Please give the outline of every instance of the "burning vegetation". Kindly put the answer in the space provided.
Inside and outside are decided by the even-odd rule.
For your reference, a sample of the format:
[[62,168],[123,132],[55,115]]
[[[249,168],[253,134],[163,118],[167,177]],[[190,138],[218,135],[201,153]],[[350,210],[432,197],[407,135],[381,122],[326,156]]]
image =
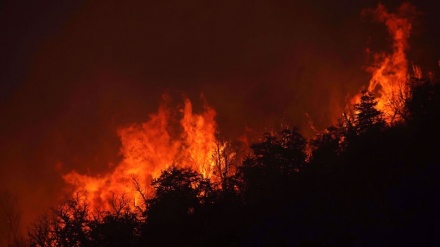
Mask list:
[[[375,94],[377,100],[377,104],[376,108],[382,112],[387,123],[391,123],[402,120],[405,101],[409,96],[409,84],[411,76],[421,78],[421,71],[417,66],[413,66],[413,76],[409,72],[409,63],[405,52],[409,49],[408,40],[410,36],[412,27],[412,23],[417,12],[414,6],[408,3],[403,3],[396,13],[391,13],[380,3],[376,9],[369,9],[364,11],[364,15],[370,15],[378,22],[385,24],[392,41],[392,46],[391,53],[381,52],[372,52],[367,48],[368,55],[372,57],[373,61],[372,65],[366,67],[366,70],[372,74],[367,90]],[[352,102],[359,103],[360,97],[360,93],[353,98]]]
[[136,124],[119,129],[118,134],[122,142],[121,152],[123,159],[113,170],[107,174],[95,176],[81,175],[74,171],[63,176],[66,182],[74,187],[74,194],[82,193],[86,196],[92,209],[99,210],[110,210],[109,201],[116,195],[124,195],[125,199],[130,200],[130,205],[133,210],[141,200],[138,189],[142,189],[142,193],[148,194],[151,189],[150,185],[154,178],[158,178],[161,172],[172,166],[190,168],[198,172],[205,178],[211,178],[215,169],[215,163],[214,156],[215,152],[221,152],[224,147],[219,147],[216,132],[215,111],[206,104],[203,112],[199,114],[193,112],[191,103],[188,99],[184,99],[184,106],[179,109],[173,109],[169,104],[170,100],[164,95],[164,102],[155,114],[150,114],[150,121],[140,124]]
[[[195,112],[189,98],[183,98],[183,104],[175,106],[168,96],[163,96],[163,102],[155,114],[150,114],[147,122],[121,127],[117,133],[121,142],[120,154],[123,159],[108,172],[98,175],[82,174],[74,170],[62,176],[70,190],[70,195],[58,205],[39,217],[29,229],[28,238],[31,246],[174,246],[219,246],[280,245],[294,246],[355,245],[359,246],[386,245],[398,245],[435,240],[438,201],[432,198],[440,185],[434,177],[439,174],[440,157],[437,152],[439,145],[424,141],[427,135],[433,141],[440,137],[435,129],[440,123],[440,84],[432,78],[423,79],[420,68],[414,66],[411,74],[406,53],[416,10],[411,4],[404,4],[394,13],[389,13],[382,4],[373,10],[366,10],[364,14],[385,25],[392,41],[391,53],[368,51],[374,62],[365,69],[372,74],[368,86],[350,100],[338,124],[318,133],[308,141],[297,128],[286,128],[268,133],[250,145],[245,154],[219,137],[215,110],[204,101],[202,112]],[[420,182],[421,178],[428,178],[428,182]],[[416,190],[428,192],[419,195]],[[430,204],[421,213],[424,204]],[[401,237],[409,232],[413,236]],[[427,226],[422,231],[419,225]]]
[[[338,126],[329,128],[308,141],[297,129],[284,128],[279,131],[268,133],[250,145],[250,153],[241,160],[237,160],[233,151],[227,143],[219,144],[218,139],[188,138],[189,128],[182,125],[187,124],[214,131],[213,114],[208,107],[201,115],[193,113],[187,100],[180,112],[180,131],[166,130],[172,114],[163,105],[157,114],[152,114],[148,123],[122,128],[119,133],[123,142],[124,160],[107,175],[94,177],[70,173],[64,177],[76,188],[74,194],[40,217],[29,229],[29,239],[35,246],[175,246],[216,246],[233,245],[244,246],[260,244],[271,245],[281,243],[290,246],[338,244],[369,246],[380,243],[386,245],[404,245],[408,243],[432,243],[436,240],[439,201],[435,198],[440,185],[436,178],[440,173],[439,145],[432,141],[440,137],[436,129],[440,121],[440,83],[421,79],[412,79],[418,83],[411,84],[409,97],[404,101],[405,119],[393,125],[387,124],[383,114],[377,107],[377,101],[369,91],[362,91],[360,102],[354,105],[355,113],[353,119],[341,119]],[[153,169],[133,167],[129,164],[155,164],[156,159],[169,161],[169,165],[159,166]],[[210,150],[191,144],[189,140],[213,143]],[[207,150],[200,156],[191,156],[191,150]],[[162,127],[159,132],[149,130],[149,126]],[[150,144],[150,140],[163,140],[157,145]],[[160,151],[169,147],[177,152]],[[153,150],[143,157],[143,150]],[[402,237],[407,231],[412,233]]]
[[[64,180],[74,188],[74,194],[82,193],[87,197],[90,207],[95,210],[110,210],[109,202],[116,195],[124,195],[125,199],[132,201],[130,205],[134,210],[140,200],[139,189],[150,196],[152,189],[149,185],[165,170],[172,166],[194,169],[206,179],[219,180],[213,175],[216,171],[216,163],[220,162],[219,153],[223,153],[226,143],[220,145],[217,136],[217,125],[215,121],[216,112],[205,103],[203,112],[194,114],[191,101],[185,97],[183,107],[172,108],[170,99],[164,96],[162,104],[156,113],[150,115],[150,121],[121,128],[118,132],[122,145],[121,149],[122,161],[109,173],[96,176],[83,175],[73,171],[63,176]],[[403,120],[406,101],[410,95],[410,80],[411,76],[408,71],[409,64],[406,55],[413,19],[417,12],[412,5],[405,3],[395,13],[391,13],[380,3],[376,9],[369,9],[364,11],[364,15],[369,15],[379,22],[385,24],[392,41],[391,53],[380,52],[369,54],[374,60],[373,64],[366,68],[372,77],[366,90],[355,96],[348,107],[353,108],[359,118],[350,120],[345,124],[352,124],[356,120],[358,126],[369,127],[381,121],[391,124]],[[414,70],[414,76],[420,79],[420,68]],[[374,112],[367,111],[374,108],[378,110]]]

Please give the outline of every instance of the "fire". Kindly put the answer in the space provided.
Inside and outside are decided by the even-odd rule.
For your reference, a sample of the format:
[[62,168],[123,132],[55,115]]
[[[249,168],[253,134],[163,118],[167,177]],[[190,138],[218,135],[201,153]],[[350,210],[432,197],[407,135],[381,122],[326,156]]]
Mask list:
[[[378,103],[376,107],[384,113],[385,120],[389,123],[399,120],[401,111],[403,109],[405,100],[408,96],[409,91],[408,82],[408,60],[405,52],[409,49],[408,41],[412,27],[412,17],[415,12],[414,7],[408,3],[403,3],[396,13],[390,13],[383,5],[379,4],[377,8],[373,10],[368,10],[367,13],[371,13],[375,19],[381,23],[384,23],[387,28],[388,32],[392,39],[392,52],[388,54],[384,52],[373,54],[374,64],[365,69],[373,75],[368,86],[368,90],[375,93]],[[358,102],[360,97],[357,94],[352,101]],[[420,74],[420,71],[414,71]]]
[[[152,180],[160,175],[161,171],[172,165],[193,168],[207,178],[211,178],[214,171],[214,162],[213,158],[217,140],[215,135],[217,128],[215,120],[216,113],[214,109],[205,104],[203,113],[194,113],[190,100],[185,98],[183,108],[177,111],[165,102],[159,107],[158,112],[149,116],[149,121],[139,124],[133,124],[127,127],[120,128],[118,132],[122,145],[121,147],[122,161],[115,167],[113,171],[101,176],[89,176],[72,171],[62,177],[66,182],[74,186],[74,193],[84,193],[90,205],[93,210],[111,210],[111,201],[122,196],[131,201],[131,208],[135,207],[140,198],[139,187],[147,189]],[[149,194],[147,190],[142,192]]]

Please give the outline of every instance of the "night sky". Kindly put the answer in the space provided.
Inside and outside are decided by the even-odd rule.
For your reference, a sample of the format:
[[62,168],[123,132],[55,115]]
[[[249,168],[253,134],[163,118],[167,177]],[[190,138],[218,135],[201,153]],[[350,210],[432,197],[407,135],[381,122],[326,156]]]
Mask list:
[[[378,1],[355,1],[347,0],[325,1],[238,1],[234,0],[214,1],[11,1],[0,2],[0,189],[7,189],[19,195],[26,218],[32,218],[63,193],[62,175],[74,169],[82,173],[95,174],[108,170],[109,164],[118,162],[120,144],[116,132],[119,127],[148,120],[148,114],[156,111],[160,103],[162,94],[167,93],[178,103],[185,94],[198,107],[202,106],[201,93],[217,112],[220,133],[231,140],[250,130],[257,136],[270,129],[286,123],[299,126],[307,136],[313,134],[305,116],[306,112],[319,130],[334,123],[346,100],[368,83],[370,76],[363,68],[368,61],[365,50],[390,51],[390,39],[384,26],[360,14],[364,8],[376,8]],[[410,40],[409,60],[425,69],[438,74],[438,62],[440,58],[439,7],[435,0],[413,1],[419,11]],[[392,12],[402,1],[381,1]]]

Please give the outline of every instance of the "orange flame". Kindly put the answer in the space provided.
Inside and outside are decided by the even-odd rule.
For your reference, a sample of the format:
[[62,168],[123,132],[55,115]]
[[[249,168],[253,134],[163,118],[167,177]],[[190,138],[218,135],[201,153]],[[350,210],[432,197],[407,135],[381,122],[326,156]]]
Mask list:
[[[409,90],[408,83],[408,61],[406,56],[406,52],[409,47],[408,40],[412,27],[412,17],[415,12],[415,8],[408,3],[403,3],[396,13],[391,13],[380,3],[376,9],[366,11],[372,13],[375,19],[380,22],[385,24],[393,42],[392,47],[392,53],[388,54],[384,53],[375,53],[373,56],[375,62],[372,66],[368,66],[366,70],[373,74],[369,83],[368,90],[375,93],[378,103],[376,107],[384,113],[385,120],[389,123],[399,119],[399,114],[403,108],[405,99],[408,97]],[[358,102],[360,97],[356,95],[351,102]]]
[[[204,111],[200,114],[193,113],[192,104],[188,99],[184,99],[184,106],[179,113],[180,122],[176,122],[176,118],[173,114],[173,109],[166,104],[162,104],[156,114],[151,114],[149,121],[141,124],[135,124],[119,129],[118,133],[122,144],[121,151],[123,158],[113,171],[102,176],[91,176],[80,174],[73,170],[62,177],[66,182],[74,186],[74,193],[80,192],[85,194],[93,210],[111,210],[110,202],[117,196],[123,196],[131,201],[132,210],[137,205],[141,195],[134,184],[134,177],[138,185],[148,187],[152,180],[160,175],[161,171],[172,165],[184,167],[190,167],[201,173],[206,178],[210,178],[214,171],[213,155],[215,150],[216,137],[215,135],[217,127],[215,120],[216,112],[205,104]],[[173,123],[178,123],[176,128]]]

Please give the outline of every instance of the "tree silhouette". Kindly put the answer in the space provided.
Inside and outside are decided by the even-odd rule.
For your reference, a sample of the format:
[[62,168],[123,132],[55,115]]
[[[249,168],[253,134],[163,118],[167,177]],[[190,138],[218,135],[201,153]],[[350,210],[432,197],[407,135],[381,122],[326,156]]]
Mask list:
[[358,134],[364,134],[371,131],[379,130],[385,126],[385,122],[382,115],[384,115],[380,111],[376,109],[377,102],[373,94],[367,90],[363,90],[361,93],[360,103],[356,104],[355,107],[356,114],[355,117],[355,123],[357,130]]
[[[203,202],[209,200],[211,192],[208,180],[203,179],[201,175],[189,168],[180,168],[172,165],[171,167],[163,171],[159,178],[153,180],[152,185],[155,190],[155,196],[147,201],[146,222],[147,223],[143,233],[143,242],[155,245],[167,246],[179,244],[182,245],[189,244],[194,241],[193,237],[196,226],[195,219],[195,215],[199,210]],[[169,238],[164,238],[161,236],[165,236],[172,231],[173,237]]]
[[31,246],[40,246],[38,247],[55,246],[56,244],[55,238],[53,235],[52,224],[52,220],[51,215],[47,212],[45,212],[45,213],[39,216],[32,224],[29,228],[28,231],[29,243],[30,241]]
[[57,207],[53,209],[54,216],[53,228],[55,239],[57,246],[82,246],[87,243],[88,223],[87,217],[89,213],[88,205],[83,196],[78,194],[74,198],[65,200]]
[[298,171],[304,165],[306,156],[305,151],[306,139],[300,134],[298,128],[292,129],[283,129],[276,135],[266,133],[262,142],[251,144],[251,148],[253,152],[253,156],[249,157],[245,162],[250,166],[257,167],[261,167],[287,176]]
[[416,125],[421,130],[428,128],[427,131],[431,131],[437,128],[438,123],[440,123],[440,114],[438,110],[440,107],[440,83],[436,82],[426,79],[413,79],[411,84],[410,95],[405,104],[408,112],[407,120],[408,120],[410,124]]
[[253,154],[245,160],[239,170],[240,189],[247,203],[254,203],[267,202],[277,197],[283,197],[284,191],[293,175],[299,172],[305,163],[306,155],[305,151],[306,143],[306,139],[300,134],[298,129],[284,129],[275,134],[266,133],[262,141],[251,145]]
[[95,219],[89,223],[90,229],[90,246],[136,246],[139,238],[140,230],[140,223],[135,213],[126,211],[120,214],[116,214],[108,212],[103,216]]
[[111,211],[100,213],[92,220],[88,224],[90,231],[90,246],[136,246],[139,239],[141,223],[136,212],[132,212],[129,206],[130,200],[126,198],[124,194],[120,195],[114,194],[109,203],[112,209]]
[[230,143],[225,141],[215,141],[215,149],[213,153],[213,158],[215,165],[214,175],[219,178],[220,182],[221,190],[226,191],[233,190],[233,177],[235,173],[237,167],[236,154],[232,147]]
[[68,198],[52,209],[47,213],[38,218],[29,231],[30,244],[33,246],[87,246],[89,243],[89,239],[88,235],[90,231],[88,217],[90,212],[89,211],[88,205],[83,195],[78,193],[75,197]]
[[335,166],[342,151],[341,146],[342,138],[343,136],[341,130],[338,128],[332,126],[328,128],[322,133],[317,135],[312,139],[310,143],[312,151],[311,159],[310,160],[314,167],[313,169],[319,168],[322,172],[327,173],[333,172],[331,170],[336,168]]

